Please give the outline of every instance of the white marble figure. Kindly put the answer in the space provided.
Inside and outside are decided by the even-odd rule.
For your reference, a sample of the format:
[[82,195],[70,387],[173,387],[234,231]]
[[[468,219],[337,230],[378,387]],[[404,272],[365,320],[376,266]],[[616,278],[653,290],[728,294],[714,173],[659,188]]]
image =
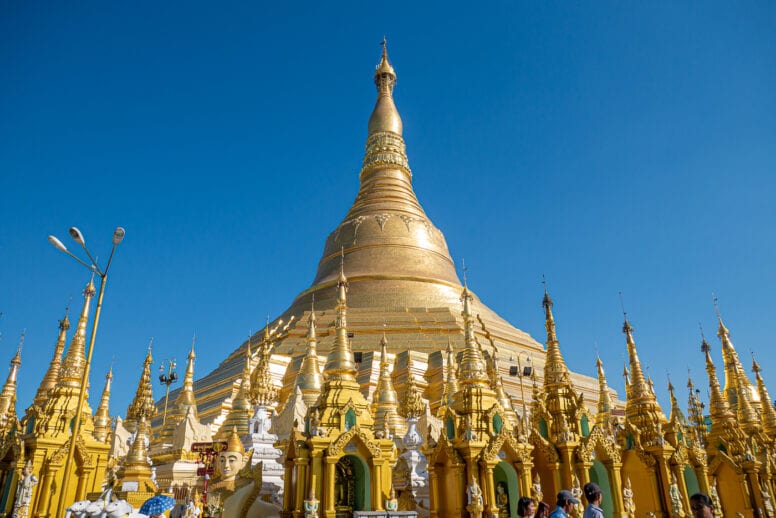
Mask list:
[[472,480],[467,489],[468,503],[470,505],[475,505],[481,508],[483,504],[483,499],[482,492],[480,487],[477,483],[474,477],[472,477]]
[[417,428],[419,419],[415,417],[408,417],[407,422],[407,431],[402,441],[404,451],[400,455],[393,473],[393,487],[397,490],[402,491],[402,495],[407,491],[411,491],[414,500],[418,505],[417,510],[420,516],[426,516],[430,505],[429,485],[427,467],[427,459],[419,450],[423,440]]
[[29,507],[32,495],[33,487],[38,483],[38,479],[32,472],[31,462],[27,462],[22,471],[21,477],[18,482],[11,518],[27,518],[29,513]]

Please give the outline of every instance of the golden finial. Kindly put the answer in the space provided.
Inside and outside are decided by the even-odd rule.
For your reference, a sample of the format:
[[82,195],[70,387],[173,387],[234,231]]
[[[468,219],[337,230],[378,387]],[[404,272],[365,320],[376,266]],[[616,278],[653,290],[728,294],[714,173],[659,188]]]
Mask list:
[[91,300],[95,293],[93,280],[90,280],[83,292],[84,300],[84,304],[78,321],[76,330],[71,339],[70,345],[64,358],[60,372],[60,377],[57,383],[74,389],[80,387],[82,375],[86,362],[85,352],[86,334]]
[[387,45],[384,40],[382,46],[382,54],[380,63],[376,67],[374,79],[378,92],[377,102],[370,118],[368,126],[369,135],[385,132],[390,132],[400,137],[402,133],[402,122],[393,101],[392,94],[397,78],[396,74],[388,59],[387,50]]
[[137,386],[136,393],[127,410],[125,422],[130,431],[135,432],[141,420],[152,418],[155,413],[155,403],[153,395],[152,380],[151,373],[153,337],[150,337],[146,356],[143,363],[143,369]]
[[101,442],[105,442],[110,434],[112,422],[109,412],[109,406],[111,390],[112,375],[112,363],[105,378],[106,379],[99,405],[95,413],[94,420],[94,435],[95,439]]
[[608,387],[604,369],[603,362],[597,354],[596,364],[599,384],[599,395],[597,407],[596,424],[603,425],[608,421],[608,418],[612,408],[611,396]]
[[755,359],[753,351],[751,352],[753,364],[752,369],[755,374],[760,398],[763,431],[770,437],[776,436],[776,409],[771,402],[772,401],[761,373],[762,369]]
[[340,258],[340,274],[337,286],[337,296],[335,326],[334,344],[328,355],[325,367],[324,374],[328,379],[333,376],[342,379],[355,380],[356,371],[347,330],[347,280],[344,269],[344,247],[341,247]]
[[46,373],[41,381],[33,401],[33,405],[42,408],[47,400],[49,393],[56,385],[59,378],[63,360],[62,357],[66,344],[66,333],[70,326],[68,317],[69,309],[69,303],[64,318],[59,321],[59,331],[54,353]]
[[302,361],[299,372],[296,379],[296,385],[302,392],[304,401],[309,407],[314,405],[320,394],[323,382],[318,361],[317,349],[316,322],[314,303],[314,295],[313,293],[310,314],[308,320],[307,347],[307,352]]

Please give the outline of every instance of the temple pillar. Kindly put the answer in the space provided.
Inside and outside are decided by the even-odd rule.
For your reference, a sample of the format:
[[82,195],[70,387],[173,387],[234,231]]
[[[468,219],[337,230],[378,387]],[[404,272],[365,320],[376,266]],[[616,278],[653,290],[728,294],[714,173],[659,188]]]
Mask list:
[[375,463],[374,459],[372,459],[372,470],[373,474],[372,476],[373,498],[372,496],[373,504],[373,510],[378,511],[384,511],[384,499],[382,483],[383,483],[382,462]]
[[[306,497],[305,493],[307,476],[307,467],[309,463],[309,458],[295,458],[294,462],[296,469],[296,475],[294,478],[294,496],[292,508],[295,516],[304,516],[303,503]],[[287,486],[286,491],[288,491],[289,480],[285,480],[285,485]],[[285,500],[291,500],[291,492],[285,494],[290,495]]]
[[323,478],[324,492],[324,513],[326,518],[335,518],[336,513],[335,508],[335,497],[334,492],[336,480],[336,464],[339,459],[335,457],[331,457],[327,456],[325,460],[325,473]]
[[75,496],[74,501],[79,501],[85,499],[86,491],[86,485],[88,478],[88,472],[82,468],[77,470],[76,469],[77,481]]
[[657,460],[657,470],[655,471],[656,477],[654,477],[654,487],[655,495],[659,495],[662,496],[660,508],[661,509],[669,514],[672,507],[670,494],[671,474],[667,459],[663,456],[659,454],[655,456]]
[[48,517],[48,509],[50,504],[51,488],[54,476],[54,472],[50,470],[47,470],[43,477],[39,491],[39,497],[37,505],[35,509],[31,509],[31,515],[37,518]]
[[530,497],[531,493],[532,478],[531,475],[531,465],[523,462],[517,462],[513,464],[519,476],[518,479],[518,484],[520,495]]
[[694,470],[699,483],[700,491],[708,495],[710,494],[710,487],[708,475],[708,467],[704,465],[694,466]]
[[427,470],[429,475],[429,482],[430,488],[429,494],[430,504],[429,506],[431,510],[430,515],[431,518],[438,518],[439,514],[439,505],[438,490],[439,492],[438,484],[439,484],[437,472],[435,466],[429,466]]
[[744,468],[746,475],[746,482],[750,490],[750,494],[755,517],[759,515],[758,509],[765,509],[764,501],[762,497],[762,493],[759,481],[757,466],[745,466]]
[[292,492],[291,488],[296,478],[296,484],[299,485],[298,472],[296,468],[296,463],[299,459],[286,459],[285,464],[284,490],[283,509],[286,513],[298,509],[298,502],[296,502],[291,499]]
[[609,462],[604,465],[608,473],[611,491],[611,495],[613,507],[613,515],[616,517],[628,517],[624,510],[624,504],[622,490],[621,463]]
[[573,473],[574,469],[573,454],[573,450],[565,446],[559,449],[561,458],[560,469],[560,477],[558,487],[562,489],[570,489],[573,484]]
[[322,452],[319,451],[314,453],[312,457],[312,465],[310,470],[309,468],[309,488],[314,489],[317,498],[322,500],[324,491],[322,483],[323,479],[323,473]]

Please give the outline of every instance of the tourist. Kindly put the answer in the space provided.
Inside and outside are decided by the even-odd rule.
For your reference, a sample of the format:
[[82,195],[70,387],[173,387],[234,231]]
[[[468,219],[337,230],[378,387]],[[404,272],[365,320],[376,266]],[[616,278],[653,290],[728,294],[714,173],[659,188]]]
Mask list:
[[550,513],[550,508],[548,504],[542,501],[541,500],[538,504],[536,513],[534,518],[548,518]]
[[580,500],[576,499],[570,490],[561,490],[557,496],[557,507],[549,516],[549,518],[567,518],[575,505],[580,504]]
[[534,501],[527,497],[522,497],[518,500],[517,507],[517,512],[519,517],[523,517],[534,518],[536,509]]
[[714,518],[712,502],[711,498],[707,495],[703,493],[696,493],[690,497],[690,509],[694,518]]
[[602,501],[602,492],[599,486],[593,482],[589,482],[584,487],[584,491],[585,497],[588,502],[588,505],[583,514],[583,518],[604,518],[604,514],[600,506]]

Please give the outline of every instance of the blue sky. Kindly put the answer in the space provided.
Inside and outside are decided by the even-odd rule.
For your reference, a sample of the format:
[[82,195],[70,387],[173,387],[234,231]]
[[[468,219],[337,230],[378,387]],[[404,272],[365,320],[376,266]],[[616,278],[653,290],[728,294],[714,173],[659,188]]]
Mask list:
[[[91,399],[95,405],[109,364],[116,361],[112,413],[123,415],[135,389],[148,339],[154,336],[155,358],[176,357],[182,363],[194,332],[197,336],[198,374],[203,376],[270,315],[278,315],[312,280],[326,235],[339,223],[356,194],[367,120],[376,96],[371,77],[384,33],[398,77],[395,98],[402,117],[416,193],[435,224],[445,233],[454,260],[466,259],[470,286],[502,316],[544,341],[541,275],[546,273],[553,298],[562,350],[572,369],[593,375],[596,343],[614,387],[622,391],[621,371],[625,346],[618,292],[622,290],[643,364],[650,366],[663,406],[667,406],[666,371],[670,371],[683,403],[688,366],[699,386],[706,387],[698,321],[712,339],[717,325],[710,294],[714,291],[743,361],[749,366],[749,348],[757,352],[772,393],[776,393],[776,359],[770,351],[776,334],[774,204],[776,156],[776,3],[492,2],[486,8],[455,2],[278,4],[209,2],[86,2],[70,3],[4,3],[0,11],[0,284],[1,378],[23,328],[27,329],[19,391],[19,411],[28,405],[49,362],[60,319],[71,293],[76,314],[88,274],[45,242],[49,233],[65,239],[69,225],[80,226],[93,252],[105,259],[115,225],[128,229],[113,265],[94,356]],[[714,338],[714,358],[721,367],[719,342]]]

